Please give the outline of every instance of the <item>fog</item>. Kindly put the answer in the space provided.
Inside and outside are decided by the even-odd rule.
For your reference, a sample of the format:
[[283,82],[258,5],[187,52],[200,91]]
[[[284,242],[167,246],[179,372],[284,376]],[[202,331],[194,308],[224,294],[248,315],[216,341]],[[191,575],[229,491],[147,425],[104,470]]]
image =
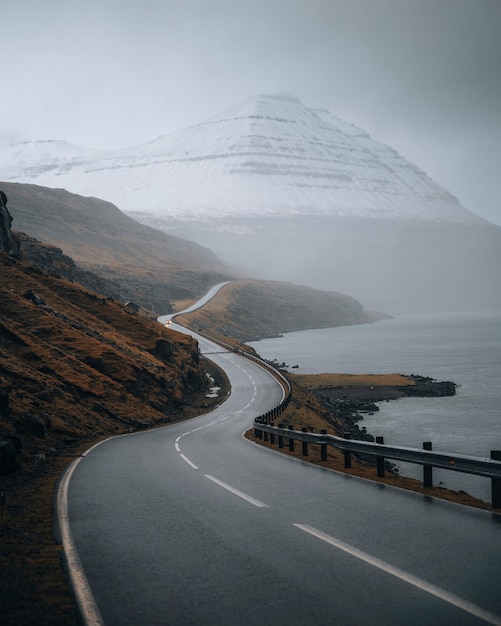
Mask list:
[[[366,309],[383,311],[393,315],[413,313],[501,310],[501,282],[499,271],[501,264],[501,228],[490,225],[465,225],[414,221],[370,220],[306,215],[302,216],[253,219],[240,218],[172,223],[156,218],[151,223],[175,235],[186,237],[210,248],[237,273],[256,278],[285,281],[349,295],[361,301]],[[148,223],[152,218],[144,215],[140,217]]]
[[127,0],[16,0],[0,0],[2,28],[0,63],[3,90],[0,102],[0,131],[44,139],[59,139],[90,148],[115,148],[139,144],[199,122],[257,93],[289,92],[300,98],[307,106],[328,108],[332,113],[368,131],[376,139],[391,146],[458,197],[463,206],[497,224],[501,224],[501,82],[498,75],[501,64],[501,3],[497,0],[253,0]]

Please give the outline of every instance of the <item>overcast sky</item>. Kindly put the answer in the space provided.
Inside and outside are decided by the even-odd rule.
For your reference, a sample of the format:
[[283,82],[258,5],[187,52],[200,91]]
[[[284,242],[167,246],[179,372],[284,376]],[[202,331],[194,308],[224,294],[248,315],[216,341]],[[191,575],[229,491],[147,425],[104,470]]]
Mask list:
[[0,0],[0,75],[2,82],[0,105],[0,132],[16,132],[40,139],[59,139],[89,148],[110,148],[136,145],[197,123],[259,93],[289,92],[308,106],[327,108],[333,114],[368,131],[373,138],[391,146],[459,198],[463,206],[501,226],[501,0]]

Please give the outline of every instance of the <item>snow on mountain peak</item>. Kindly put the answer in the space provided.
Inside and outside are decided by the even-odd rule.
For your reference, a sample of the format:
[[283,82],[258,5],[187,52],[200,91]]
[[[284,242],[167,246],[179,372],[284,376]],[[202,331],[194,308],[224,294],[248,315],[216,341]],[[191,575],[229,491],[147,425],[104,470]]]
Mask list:
[[484,221],[462,207],[455,197],[435,183],[391,148],[375,141],[364,131],[337,118],[325,110],[305,107],[296,97],[288,94],[260,94],[201,123],[135,147],[116,150],[89,150],[61,142],[16,141],[0,134],[0,177],[6,180],[65,188],[75,193],[96,196],[114,203],[124,211],[139,211],[166,218],[190,219],[231,216],[276,216],[296,214],[398,219],[461,223],[479,223]]

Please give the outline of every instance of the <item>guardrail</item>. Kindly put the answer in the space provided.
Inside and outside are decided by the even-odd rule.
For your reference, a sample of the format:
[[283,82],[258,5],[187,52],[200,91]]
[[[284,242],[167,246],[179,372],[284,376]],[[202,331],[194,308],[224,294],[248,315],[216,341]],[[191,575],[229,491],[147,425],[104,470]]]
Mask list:
[[433,467],[486,477],[491,480],[491,504],[493,509],[501,509],[501,450],[492,450],[490,459],[486,458],[432,451],[432,442],[423,442],[423,449],[385,445],[382,437],[376,437],[375,443],[350,439],[347,433],[344,438],[327,434],[325,430],[318,434],[309,431],[306,427],[300,431],[294,430],[292,426],[286,428],[282,425],[275,426],[273,422],[283,413],[289,404],[292,396],[292,388],[286,377],[269,363],[248,352],[197,331],[202,336],[227,349],[257,363],[268,370],[277,378],[284,388],[283,400],[275,407],[266,413],[255,418],[254,423],[255,437],[267,439],[270,434],[270,444],[274,444],[277,437],[279,449],[284,447],[284,439],[288,440],[289,450],[294,451],[294,441],[302,441],[302,456],[308,456],[308,443],[320,445],[321,461],[327,461],[327,446],[332,445],[343,452],[345,468],[351,468],[351,453],[358,453],[376,457],[377,477],[385,477],[385,460],[389,459],[423,465],[423,486],[430,489],[433,485]]
[[280,383],[284,390],[284,394],[280,403],[261,417],[269,422],[281,415],[287,407],[292,397],[292,389],[290,383],[285,375],[266,361],[249,352],[247,352],[223,341],[206,334],[199,330],[195,331],[193,328],[193,331],[210,341],[234,353],[244,357],[256,363],[271,373]]
[[385,459],[389,459],[423,465],[423,485],[428,488],[433,486],[432,469],[434,467],[486,477],[491,479],[491,503],[493,509],[501,508],[501,450],[491,451],[491,459],[486,458],[432,451],[431,442],[425,442],[422,449],[397,446],[384,445],[383,437],[376,438],[376,442],[352,440],[348,437],[341,437],[330,435],[323,431],[319,434],[308,432],[307,427],[300,431],[294,430],[292,426],[285,428],[283,424],[276,426],[265,416],[258,416],[254,422],[255,437],[268,440],[268,434],[273,445],[278,438],[278,448],[284,447],[284,439],[288,440],[289,449],[294,451],[294,441],[301,441],[303,445],[302,456],[308,456],[308,443],[320,445],[321,460],[327,460],[327,446],[331,445],[342,451],[344,456],[344,463],[346,468],[351,467],[351,454],[356,453],[370,455],[376,457],[377,476],[381,477],[385,475]]

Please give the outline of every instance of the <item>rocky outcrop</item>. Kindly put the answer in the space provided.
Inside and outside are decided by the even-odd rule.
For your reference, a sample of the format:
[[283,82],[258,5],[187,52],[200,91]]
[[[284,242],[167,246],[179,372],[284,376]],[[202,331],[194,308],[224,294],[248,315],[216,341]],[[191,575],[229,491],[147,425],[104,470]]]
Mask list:
[[12,256],[20,257],[20,252],[19,245],[12,232],[11,227],[13,219],[7,207],[7,195],[0,189],[0,250]]
[[344,432],[349,434],[354,439],[374,441],[374,437],[368,433],[366,427],[360,427],[358,423],[363,419],[363,414],[370,414],[379,411],[378,402],[393,400],[403,397],[435,397],[454,396],[456,392],[456,383],[449,381],[437,381],[432,378],[419,375],[411,374],[408,378],[413,380],[415,384],[398,386],[371,386],[367,387],[359,386],[350,388],[344,387],[318,389],[313,391],[316,398],[343,423]]
[[104,295],[118,301],[126,299],[130,292],[122,289],[118,283],[101,277],[91,271],[85,270],[76,264],[74,260],[57,247],[52,245],[43,243],[32,237],[22,232],[17,232],[16,235],[19,241],[21,253],[24,259],[42,269],[49,274],[57,277],[61,277],[81,285],[88,289]]

